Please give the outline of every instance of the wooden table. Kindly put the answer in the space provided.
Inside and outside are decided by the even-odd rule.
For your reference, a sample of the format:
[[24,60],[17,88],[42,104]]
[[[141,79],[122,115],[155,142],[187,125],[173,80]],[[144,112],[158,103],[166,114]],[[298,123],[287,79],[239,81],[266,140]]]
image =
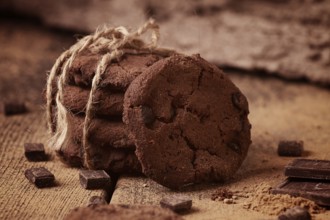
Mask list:
[[[9,21],[0,21],[0,46],[0,91],[1,98],[6,97],[26,100],[30,110],[28,114],[6,117],[0,114],[0,219],[62,219],[70,209],[79,206],[84,206],[91,195],[98,195],[105,196],[105,192],[98,190],[84,190],[80,185],[78,179],[78,170],[65,166],[53,155],[50,161],[33,163],[26,160],[23,154],[23,143],[28,142],[40,142],[47,143],[50,137],[46,128],[44,105],[42,99],[42,92],[46,77],[46,70],[50,69],[57,56],[74,41],[71,33],[58,33],[33,24]],[[330,91],[325,88],[316,87],[305,83],[284,81],[280,79],[254,75],[247,75],[237,71],[228,75],[249,99],[250,113],[249,117],[252,125],[252,144],[247,158],[237,174],[227,183],[203,185],[196,186],[183,192],[174,192],[159,185],[152,181],[142,177],[133,177],[123,176],[119,178],[110,202],[116,204],[147,204],[158,205],[161,197],[165,195],[179,193],[191,196],[193,200],[193,208],[191,212],[184,214],[184,219],[243,219],[267,219],[275,217],[263,212],[243,208],[244,204],[249,198],[239,198],[235,204],[225,204],[219,201],[212,201],[210,197],[217,189],[225,187],[233,191],[250,192],[260,186],[274,186],[284,179],[283,168],[292,158],[277,157],[276,150],[278,142],[283,139],[303,140],[305,144],[306,158],[330,159]],[[44,166],[55,174],[57,182],[55,187],[43,189],[38,189],[28,182],[24,175],[25,168]],[[315,215],[315,219],[330,219],[330,212]],[[48,153],[52,155],[51,149],[47,149]],[[255,196],[251,192],[250,197]]]

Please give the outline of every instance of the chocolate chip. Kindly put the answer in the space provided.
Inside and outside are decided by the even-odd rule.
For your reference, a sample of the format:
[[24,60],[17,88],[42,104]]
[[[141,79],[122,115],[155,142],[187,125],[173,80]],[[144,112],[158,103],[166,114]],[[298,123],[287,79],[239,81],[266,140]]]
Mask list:
[[25,157],[30,161],[42,161],[47,160],[47,156],[45,153],[44,145],[41,143],[25,143],[24,145]]
[[309,212],[305,209],[301,207],[297,206],[294,207],[287,210],[283,213],[279,215],[278,220],[311,220],[311,216]]
[[232,101],[235,107],[238,107],[236,108],[241,109],[241,94],[239,93],[235,93],[233,94],[232,95]]
[[107,203],[105,199],[103,197],[99,196],[94,196],[90,197],[90,198],[88,202],[87,207],[91,206],[100,205],[106,205]]
[[302,156],[303,150],[303,145],[304,145],[303,141],[280,141],[278,147],[278,155],[281,156],[291,156],[293,157]]
[[322,56],[323,55],[319,52],[314,52],[308,55],[308,59],[312,61],[317,61],[321,60]]
[[109,175],[103,170],[81,170],[79,174],[79,176],[80,182],[82,187],[86,189],[103,189],[110,186],[111,182],[111,179]]
[[34,168],[28,169],[25,171],[25,175],[28,180],[34,184],[39,188],[48,187],[53,186],[54,184],[55,177],[54,176],[50,171],[43,167],[38,167],[40,168]]
[[24,102],[10,101],[5,102],[1,103],[1,109],[0,111],[4,113],[3,114],[8,116],[9,115],[21,114],[26,112],[27,110],[27,109]]
[[155,120],[155,116],[151,108],[147,106],[142,106],[141,111],[142,116],[144,124],[147,125],[148,125],[152,124]]
[[190,210],[192,206],[192,200],[189,198],[182,196],[174,195],[176,196],[171,196],[164,198],[160,201],[160,205],[164,208],[168,208],[175,212],[178,212]]
[[239,145],[239,144],[232,142],[231,142],[227,144],[228,147],[237,153],[241,154],[239,153],[241,153],[241,149]]
[[[248,103],[245,97],[239,92],[235,93],[233,93],[232,96],[232,102],[234,106],[235,107],[240,110],[242,110],[246,111],[247,107],[245,107],[249,104]],[[248,113],[247,111],[246,113]]]

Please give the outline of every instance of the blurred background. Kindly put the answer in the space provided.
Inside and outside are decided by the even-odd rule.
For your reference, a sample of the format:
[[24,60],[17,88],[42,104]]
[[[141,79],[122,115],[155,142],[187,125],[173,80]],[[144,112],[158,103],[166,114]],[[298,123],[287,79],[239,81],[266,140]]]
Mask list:
[[[50,69],[56,58],[80,37],[94,31],[99,25],[108,24],[115,26],[123,25],[133,30],[143,24],[148,18],[153,17],[161,26],[161,45],[172,48],[188,54],[199,53],[206,59],[226,69],[235,70],[245,74],[275,75],[285,79],[305,81],[324,86],[330,86],[330,1],[326,0],[192,0],[179,1],[171,0],[166,1],[146,0],[53,0],[0,0],[0,94],[5,95],[9,98],[13,96],[25,97],[28,101],[41,102],[40,92],[44,85],[46,77],[46,71]],[[28,89],[35,86],[35,90]]]

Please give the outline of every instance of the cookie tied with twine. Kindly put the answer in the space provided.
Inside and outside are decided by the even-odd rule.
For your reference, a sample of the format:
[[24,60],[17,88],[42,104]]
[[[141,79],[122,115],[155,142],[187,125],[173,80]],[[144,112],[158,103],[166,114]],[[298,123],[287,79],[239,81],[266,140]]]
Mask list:
[[[134,153],[135,147],[133,142],[129,139],[125,124],[122,123],[121,118],[124,92],[132,80],[154,62],[176,53],[175,51],[157,47],[159,36],[159,26],[151,19],[133,33],[124,27],[111,28],[107,27],[100,28],[96,32],[81,39],[57,59],[49,74],[46,93],[47,97],[47,122],[52,134],[51,145],[62,159],[71,166],[84,166],[90,169],[103,169],[115,173],[141,173],[141,167]],[[99,116],[98,111],[103,108],[103,112],[111,111],[111,107],[117,104],[115,115]],[[71,111],[72,107],[79,100],[83,101],[78,112]],[[150,42],[146,42],[141,37],[150,32]]]
[[[251,142],[251,126],[247,117],[249,112],[247,99],[242,93],[218,67],[209,63],[198,55],[187,56],[167,49],[157,47],[159,36],[159,26],[151,19],[138,30],[131,32],[124,27],[99,29],[94,34],[84,37],[59,57],[50,73],[47,84],[47,111],[48,125],[53,134],[52,145],[60,157],[67,163],[73,166],[84,166],[89,169],[104,169],[111,174],[142,173],[164,186],[175,189],[203,182],[216,182],[228,180],[238,170],[246,156]],[[150,41],[142,40],[143,35],[150,32]]]

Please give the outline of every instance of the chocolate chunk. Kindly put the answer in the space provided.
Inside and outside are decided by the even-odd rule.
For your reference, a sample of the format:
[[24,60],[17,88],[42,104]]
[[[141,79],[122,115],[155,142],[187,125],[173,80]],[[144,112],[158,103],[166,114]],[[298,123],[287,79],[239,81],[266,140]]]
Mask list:
[[160,205],[164,208],[168,208],[175,212],[178,212],[190,210],[192,206],[192,200],[189,198],[181,196],[177,196],[177,195],[175,196],[171,196],[164,198],[160,201]]
[[309,212],[305,209],[301,207],[297,206],[294,207],[287,210],[283,213],[278,216],[278,220],[311,220],[311,216]]
[[328,160],[317,160],[301,159],[297,159],[295,160],[294,160],[289,164],[285,167],[285,175],[289,177],[302,178],[311,179],[330,180],[330,161]]
[[235,152],[239,154],[241,153],[241,150],[239,145],[233,142],[229,143],[226,145]]
[[26,112],[27,110],[27,109],[24,102],[10,101],[6,102],[1,103],[1,109],[0,111],[4,113],[3,114],[8,116],[9,115],[21,114]]
[[302,156],[303,150],[303,145],[304,145],[303,141],[280,141],[278,147],[278,155],[281,156],[291,156],[293,157],[298,156]]
[[42,161],[47,160],[47,156],[45,153],[44,145],[41,143],[25,143],[24,145],[24,149],[26,158],[30,161]]
[[330,206],[330,182],[322,182],[315,180],[297,179],[289,178],[274,189],[271,192],[275,194],[288,194],[292,196],[301,197],[311,200],[315,201],[317,204],[325,206]]
[[241,97],[240,93],[236,93],[232,94],[232,101],[235,107],[238,107],[236,108],[241,109],[240,104],[241,102],[240,97]]
[[155,116],[151,108],[146,106],[142,106],[141,111],[143,121],[145,125],[149,125],[153,123],[155,120]]
[[40,168],[34,168],[28,169],[25,171],[25,175],[28,180],[33,183],[39,188],[48,187],[53,186],[54,184],[55,177],[54,176],[50,171],[43,167],[38,167]]
[[106,205],[107,203],[105,199],[103,197],[99,196],[94,196],[90,197],[90,198],[88,202],[87,207],[91,206],[100,205]]
[[111,180],[110,176],[103,170],[81,170],[79,176],[80,182],[83,188],[88,189],[103,189],[109,186],[110,186]]

